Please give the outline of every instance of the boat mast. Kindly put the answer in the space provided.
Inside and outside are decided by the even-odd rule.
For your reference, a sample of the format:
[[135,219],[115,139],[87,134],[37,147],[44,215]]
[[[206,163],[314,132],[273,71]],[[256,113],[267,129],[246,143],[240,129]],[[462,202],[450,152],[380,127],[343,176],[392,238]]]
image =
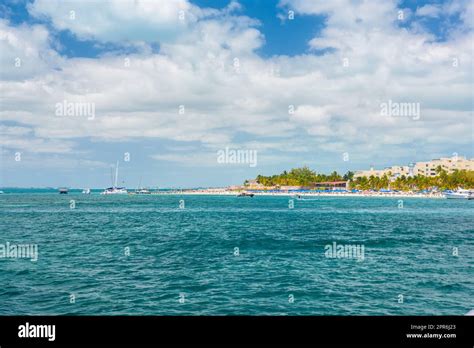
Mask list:
[[117,187],[118,177],[118,171],[119,161],[117,161],[116,167],[115,180],[114,187]]

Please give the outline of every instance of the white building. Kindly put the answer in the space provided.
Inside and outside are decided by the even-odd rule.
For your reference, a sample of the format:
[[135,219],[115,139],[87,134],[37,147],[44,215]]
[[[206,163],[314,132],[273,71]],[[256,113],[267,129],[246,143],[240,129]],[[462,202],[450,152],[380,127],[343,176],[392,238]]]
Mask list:
[[372,168],[369,170],[357,171],[354,176],[354,178],[361,177],[368,177],[372,176],[377,177],[382,177],[386,175],[391,178],[395,178],[403,175],[406,176],[416,175],[431,176],[437,176],[437,168],[440,167],[448,173],[451,173],[455,170],[470,170],[474,171],[474,159],[466,159],[465,157],[455,156],[450,158],[442,158],[436,159],[426,162],[421,162],[413,163],[407,166],[393,166],[380,170],[375,170]]
[[456,156],[451,158],[445,158],[435,159],[431,161],[427,162],[419,162],[415,164],[414,169],[414,175],[433,176],[438,175],[436,171],[439,166],[447,172],[447,173],[451,173],[455,170],[474,170],[474,159],[468,159],[461,157]]

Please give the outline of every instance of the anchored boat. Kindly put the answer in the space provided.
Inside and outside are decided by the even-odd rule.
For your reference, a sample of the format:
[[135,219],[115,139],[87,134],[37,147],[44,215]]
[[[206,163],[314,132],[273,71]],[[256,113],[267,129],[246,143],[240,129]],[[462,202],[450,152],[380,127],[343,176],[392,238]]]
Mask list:
[[252,193],[245,192],[241,192],[241,193],[236,196],[239,197],[254,197],[254,194]]
[[141,177],[139,183],[138,187],[133,194],[141,194],[139,195],[147,194],[151,194],[151,191],[148,189],[141,186]]
[[474,198],[474,190],[472,190],[458,189],[458,190],[445,193],[445,197],[448,199],[464,199],[473,200]]
[[145,188],[142,188],[137,190],[133,193],[138,194],[151,194],[151,191]]
[[117,161],[115,174],[113,186],[105,189],[101,194],[103,195],[118,194],[126,194],[129,192],[123,187],[119,187],[117,186],[118,180],[118,172],[119,162]]

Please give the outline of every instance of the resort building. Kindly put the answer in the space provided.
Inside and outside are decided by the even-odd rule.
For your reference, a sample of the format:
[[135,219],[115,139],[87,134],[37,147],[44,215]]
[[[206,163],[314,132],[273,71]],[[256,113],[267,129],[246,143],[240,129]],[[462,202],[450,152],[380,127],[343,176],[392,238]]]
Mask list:
[[414,169],[414,175],[435,176],[437,175],[436,169],[440,166],[443,169],[448,173],[451,173],[455,170],[474,170],[474,159],[467,159],[463,157],[453,157],[451,158],[445,158],[435,159],[431,161],[427,162],[419,162],[415,164]]
[[393,179],[403,175],[406,176],[418,175],[427,176],[436,176],[437,174],[436,170],[439,166],[448,173],[451,173],[455,170],[474,170],[474,159],[467,159],[464,157],[455,156],[450,158],[449,157],[436,159],[426,162],[421,162],[413,163],[407,166],[393,166],[380,170],[374,170],[374,169],[358,171],[355,173],[354,178],[361,177],[368,177],[372,176],[377,177],[382,177],[385,175]]
[[361,177],[368,177],[372,176],[382,178],[385,174],[389,177],[396,177],[404,175],[406,176],[410,175],[410,167],[408,166],[393,166],[380,170],[374,170],[372,167],[370,170],[362,171],[357,171],[354,176],[354,178]]
[[372,176],[381,178],[382,177],[388,173],[388,170],[383,169],[381,170],[375,170],[372,166],[370,170],[361,171],[357,171],[354,175],[354,178],[361,177],[368,177]]

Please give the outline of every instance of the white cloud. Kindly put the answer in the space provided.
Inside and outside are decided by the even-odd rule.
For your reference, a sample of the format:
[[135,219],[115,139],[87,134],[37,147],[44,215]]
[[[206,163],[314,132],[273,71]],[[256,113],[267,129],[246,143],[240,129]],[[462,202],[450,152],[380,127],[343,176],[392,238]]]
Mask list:
[[[95,39],[102,42],[125,41],[164,41],[173,39],[183,31],[189,23],[195,22],[202,13],[197,7],[193,6],[186,0],[138,1],[127,0],[115,1],[82,1],[38,0],[29,4],[28,9],[29,13],[36,17],[50,19],[55,28],[62,30],[68,29],[82,39]],[[185,20],[180,20],[180,10],[186,14]]]
[[[91,39],[103,42],[113,42],[122,44],[126,42],[157,42],[163,44],[180,40],[191,32],[202,30],[202,28],[196,27],[199,21],[211,19],[217,17],[228,17],[229,21],[238,20],[247,24],[256,22],[244,17],[232,17],[233,13],[241,9],[240,3],[234,1],[230,2],[227,6],[221,10],[201,8],[192,4],[187,0],[131,0],[109,1],[92,0],[87,1],[36,0],[28,5],[28,10],[31,15],[41,19],[49,19],[58,30],[69,30],[81,39]],[[221,28],[214,28],[213,35],[221,35]]]
[[31,132],[32,130],[31,128],[25,127],[14,126],[8,127],[9,126],[0,125],[0,135],[5,136],[22,136],[27,134]]
[[35,77],[50,71],[61,64],[61,60],[59,56],[51,46],[51,42],[48,31],[44,26],[38,25],[29,26],[23,25],[16,27],[12,27],[5,19],[0,19],[0,80],[21,80]]
[[440,5],[436,5],[428,4],[421,7],[417,8],[416,13],[417,16],[422,16],[436,18],[440,15],[442,10]]
[[329,123],[331,119],[331,114],[330,112],[331,106],[319,107],[308,105],[299,105],[295,111],[293,118],[295,120],[307,123],[316,123],[320,125]]
[[280,5],[291,9],[300,14],[319,15],[326,15],[328,27],[332,29],[337,28],[343,31],[356,28],[377,28],[381,29],[390,27],[397,19],[397,1],[393,0],[379,1],[366,0],[354,1],[342,0],[322,1],[300,0],[281,0]]
[[[71,151],[73,140],[84,137],[96,140],[113,141],[148,138],[158,138],[185,142],[196,141],[208,149],[223,148],[228,144],[243,145],[251,143],[269,151],[291,152],[294,145],[303,152],[309,147],[314,151],[338,152],[349,149],[353,151],[370,148],[384,154],[383,146],[410,144],[421,139],[429,144],[441,141],[447,144],[469,144],[472,140],[471,130],[461,125],[471,122],[472,58],[472,33],[467,26],[445,41],[434,41],[432,34],[398,27],[396,1],[321,1],[285,0],[281,4],[302,14],[327,16],[327,27],[308,43],[314,49],[335,48],[324,55],[309,54],[292,57],[261,58],[254,52],[266,42],[256,22],[246,17],[234,15],[239,6],[233,3],[224,11],[204,10],[184,1],[146,2],[104,2],[91,14],[89,2],[74,4],[77,19],[70,21],[67,16],[72,7],[70,2],[35,1],[29,10],[38,17],[47,16],[57,29],[69,29],[81,38],[118,42],[123,40],[160,41],[160,53],[143,52],[131,55],[110,55],[92,59],[56,57],[45,27],[12,27],[3,21],[2,45],[15,48],[15,55],[34,56],[37,63],[34,71],[9,71],[0,86],[3,120],[17,122],[32,129],[37,142],[7,140],[8,146],[21,148],[36,147],[45,151]],[[400,102],[420,102],[422,115],[420,121],[380,116],[380,104],[389,99]],[[96,112],[94,121],[83,117],[58,117],[54,115],[54,104],[64,101],[94,103]],[[154,159],[203,165],[208,161],[196,149],[196,154],[157,154]],[[181,8],[189,15],[181,28],[176,21]],[[472,4],[452,10],[462,14],[472,12]],[[288,115],[288,105],[295,105],[295,115]],[[179,113],[179,105],[184,105],[184,114]],[[457,59],[459,66],[453,66],[453,59]],[[343,66],[344,58],[348,59],[348,66]],[[237,140],[243,133],[245,140]],[[266,157],[259,158],[259,166]]]
[[13,149],[16,151],[26,151],[32,153],[61,153],[63,154],[71,152],[73,146],[72,142],[68,141],[56,140],[57,139],[50,140],[38,138],[32,138],[13,136],[6,135],[2,135],[1,146],[5,148]]

